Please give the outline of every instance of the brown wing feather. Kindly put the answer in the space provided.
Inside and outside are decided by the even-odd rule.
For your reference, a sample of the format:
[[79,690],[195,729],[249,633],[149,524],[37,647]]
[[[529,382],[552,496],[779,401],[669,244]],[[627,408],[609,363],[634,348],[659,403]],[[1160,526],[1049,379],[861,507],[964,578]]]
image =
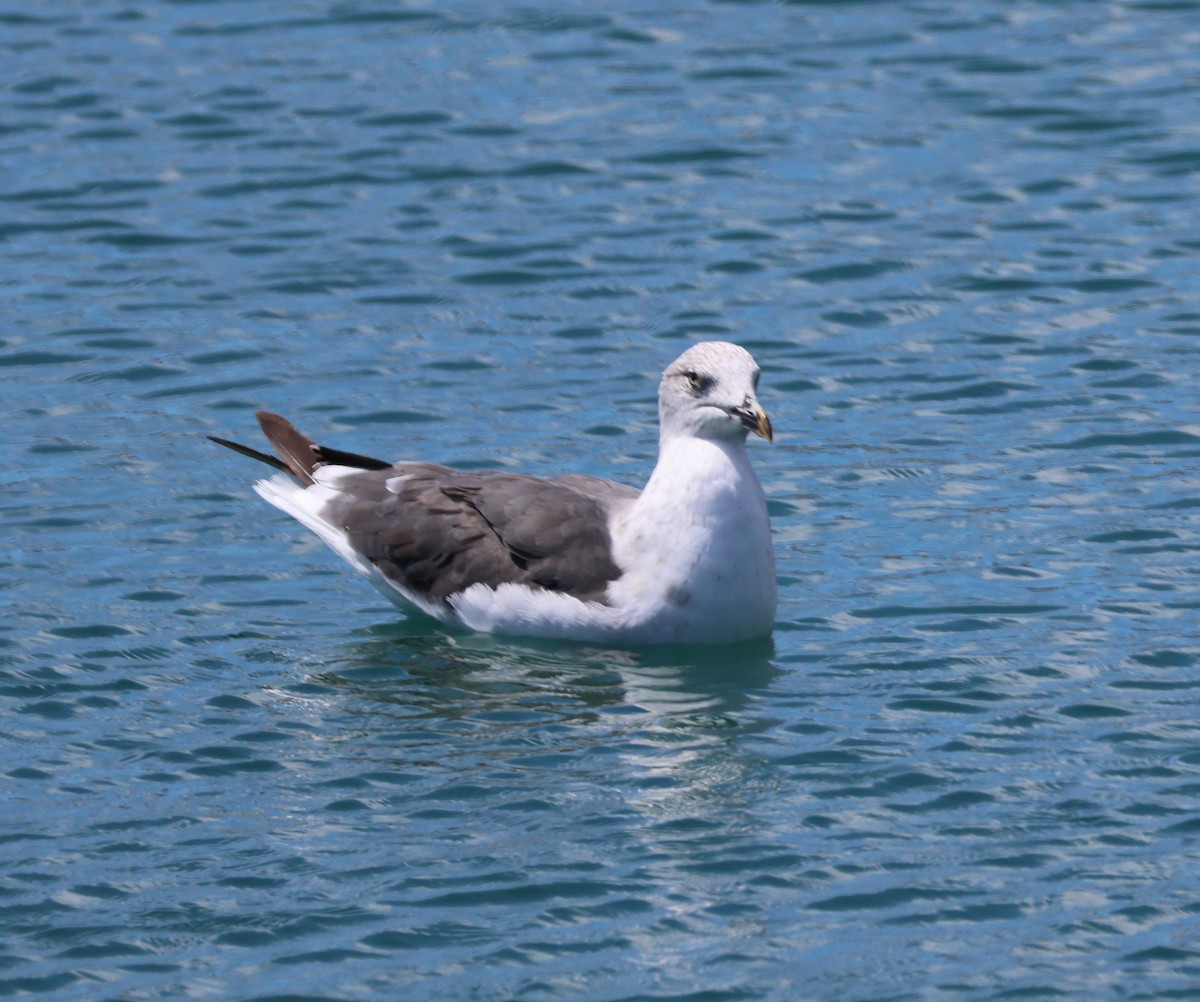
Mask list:
[[303,485],[310,486],[315,482],[311,474],[320,461],[315,442],[302,434],[289,422],[279,415],[264,411],[258,411],[255,415],[263,432],[289,469]]

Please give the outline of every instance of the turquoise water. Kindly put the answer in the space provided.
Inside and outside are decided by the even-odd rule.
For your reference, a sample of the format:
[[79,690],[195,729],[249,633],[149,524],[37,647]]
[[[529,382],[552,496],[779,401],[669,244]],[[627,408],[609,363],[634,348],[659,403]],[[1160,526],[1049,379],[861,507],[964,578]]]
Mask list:
[[[1180,999],[1200,995],[1200,301],[1200,4],[1194,2],[614,3],[49,2],[0,14],[0,259],[4,549],[0,553],[0,996],[87,1000],[739,1000]],[[205,433],[254,440],[253,408],[280,410],[324,442],[370,454],[641,480],[655,458],[657,372],[688,344],[705,337],[739,341],[757,354],[777,444],[751,443],[777,530],[781,604],[773,642],[748,648],[627,652],[446,634],[401,619],[301,529],[251,495],[252,465],[207,443]]]

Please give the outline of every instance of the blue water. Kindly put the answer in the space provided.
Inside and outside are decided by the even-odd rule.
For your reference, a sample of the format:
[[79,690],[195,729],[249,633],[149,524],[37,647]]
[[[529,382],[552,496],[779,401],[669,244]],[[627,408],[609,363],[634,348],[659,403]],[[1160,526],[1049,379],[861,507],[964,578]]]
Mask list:
[[[635,3],[71,2],[0,12],[0,387],[3,403],[0,581],[0,996],[84,1000],[794,1000],[1175,999],[1200,997],[1200,2]],[[689,342],[734,339],[756,353],[777,444],[751,443],[777,531],[781,607],[772,643],[745,648],[630,652],[449,634],[402,620],[311,537],[251,494],[252,464],[207,443],[205,433],[254,441],[253,408],[277,409],[327,443],[372,454],[544,472],[580,471],[640,481],[656,455],[656,376]]]

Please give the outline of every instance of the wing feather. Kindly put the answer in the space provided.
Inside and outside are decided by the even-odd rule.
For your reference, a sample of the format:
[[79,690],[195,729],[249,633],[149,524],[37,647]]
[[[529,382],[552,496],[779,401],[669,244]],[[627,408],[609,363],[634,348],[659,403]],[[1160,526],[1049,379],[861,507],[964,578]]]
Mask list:
[[508,582],[570,594],[587,601],[603,601],[607,584],[622,573],[612,558],[608,522],[615,500],[637,495],[632,489],[613,484],[596,497],[574,486],[548,479],[498,472],[465,473],[425,464],[397,464],[385,470],[340,475],[330,514],[346,533],[353,548],[404,589],[440,601],[477,583],[495,587]]

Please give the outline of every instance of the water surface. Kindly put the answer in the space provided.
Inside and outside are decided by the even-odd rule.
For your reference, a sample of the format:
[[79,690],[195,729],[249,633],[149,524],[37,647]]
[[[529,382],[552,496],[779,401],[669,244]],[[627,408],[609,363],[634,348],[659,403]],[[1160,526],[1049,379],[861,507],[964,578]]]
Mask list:
[[[0,260],[6,321],[0,333],[4,410],[0,640],[4,811],[0,826],[0,995],[73,1000],[221,999],[840,1000],[1187,998],[1200,991],[1200,487],[1198,226],[1200,5],[1192,2],[418,4],[199,2],[49,4],[0,14]],[[369,453],[550,473],[575,470],[640,482],[655,459],[657,373],[687,345],[708,337],[740,341],[760,360],[777,444],[752,443],[776,529],[782,606],[772,642],[744,648],[621,651],[448,634],[403,621],[300,529],[251,495],[252,468],[202,437],[253,438],[253,408],[280,410],[324,442]]]

